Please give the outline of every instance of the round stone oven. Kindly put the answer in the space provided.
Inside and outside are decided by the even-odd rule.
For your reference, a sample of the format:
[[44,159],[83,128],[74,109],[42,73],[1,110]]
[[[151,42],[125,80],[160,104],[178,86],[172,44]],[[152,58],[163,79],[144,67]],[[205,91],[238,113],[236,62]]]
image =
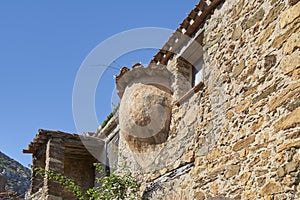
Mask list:
[[164,143],[168,137],[171,115],[171,109],[172,93],[170,87],[170,73],[165,69],[158,69],[144,68],[140,66],[124,73],[121,78],[117,79],[117,83],[119,94],[121,98],[119,113],[119,121],[121,133],[129,145],[132,150],[139,152],[144,152],[156,145]]

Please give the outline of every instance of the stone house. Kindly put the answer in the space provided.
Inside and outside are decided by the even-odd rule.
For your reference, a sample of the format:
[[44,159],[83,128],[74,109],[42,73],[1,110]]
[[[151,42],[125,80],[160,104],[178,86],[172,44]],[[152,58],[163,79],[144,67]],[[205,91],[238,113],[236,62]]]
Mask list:
[[[103,152],[104,143],[100,140],[91,139],[88,135],[83,135],[71,134],[58,131],[39,130],[34,140],[29,144],[28,149],[22,151],[25,153],[31,153],[33,162],[32,165],[32,169],[39,168],[43,168],[48,171],[51,170],[64,175],[73,179],[85,190],[94,186],[96,174],[93,165],[99,158],[92,156],[91,152],[96,151]],[[34,170],[33,170],[31,181],[31,185],[27,195],[26,199],[74,199],[73,195],[63,189],[60,184],[52,180],[42,178],[42,176],[36,174]]]
[[[93,184],[95,173],[90,166],[94,158],[100,159],[113,169],[124,161],[141,182],[144,199],[208,199],[212,197],[225,197],[233,199],[300,199],[300,106],[300,2],[296,0],[277,0],[256,1],[250,0],[228,1],[217,0],[207,1],[201,0],[183,21],[147,67],[137,64],[130,70],[124,67],[116,78],[116,84],[121,101],[119,110],[104,128],[100,129],[95,135],[85,137],[98,138],[86,146],[79,136],[59,132],[41,131],[25,152],[34,154],[33,165],[57,170],[67,175],[71,171],[83,170],[88,172],[81,184],[89,183]],[[44,190],[45,199],[67,199],[61,190],[53,190],[46,180],[42,180],[44,187],[35,184],[37,178],[33,175],[29,199],[33,199],[36,192]],[[80,158],[80,164],[71,170],[68,163]]]

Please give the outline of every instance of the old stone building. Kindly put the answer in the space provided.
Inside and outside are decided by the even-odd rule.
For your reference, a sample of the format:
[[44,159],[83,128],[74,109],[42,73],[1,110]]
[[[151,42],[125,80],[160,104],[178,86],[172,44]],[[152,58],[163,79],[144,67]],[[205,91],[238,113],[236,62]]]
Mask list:
[[[33,158],[32,169],[39,168],[43,168],[48,171],[54,171],[64,175],[73,179],[85,190],[94,186],[96,174],[93,164],[99,159],[91,155],[91,152],[104,152],[103,148],[104,146],[101,140],[96,140],[86,135],[80,136],[76,134],[71,134],[58,131],[39,130],[39,131],[34,140],[29,144],[28,149],[22,151],[25,153],[31,153]],[[34,170],[33,170],[30,189],[28,192],[26,199],[56,199],[60,197],[59,199],[73,199],[75,198],[72,193],[67,192],[60,184],[53,180],[45,179],[40,175],[36,174]]]
[[[217,0],[207,1],[201,0],[184,20],[146,68],[137,64],[130,70],[124,67],[116,79],[118,93],[121,99],[119,110],[104,128],[100,129],[93,137],[100,139],[90,148],[100,152],[95,154],[113,168],[126,161],[129,167],[141,181],[144,199],[208,199],[212,197],[225,197],[233,199],[259,199],[263,200],[300,199],[300,106],[300,2],[296,0],[275,0],[257,1],[251,0],[227,1]],[[28,152],[34,154],[33,165],[57,170],[71,176],[70,170],[78,171],[89,168],[89,173],[83,182],[91,181],[89,186],[93,184],[93,168],[89,167],[93,160],[90,151],[85,151],[78,135],[73,135],[42,131],[28,148]],[[45,179],[43,183],[44,187],[36,185],[36,178],[33,174],[30,195],[40,190],[47,190],[43,194],[60,199],[67,199],[60,190],[53,191]],[[80,164],[71,169],[69,163],[80,157]]]

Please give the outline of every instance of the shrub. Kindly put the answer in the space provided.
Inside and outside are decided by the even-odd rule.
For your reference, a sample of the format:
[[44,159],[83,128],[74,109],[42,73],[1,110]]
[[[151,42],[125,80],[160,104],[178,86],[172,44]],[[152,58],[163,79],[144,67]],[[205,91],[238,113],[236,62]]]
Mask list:
[[99,173],[104,175],[102,177],[96,178],[96,182],[101,186],[91,188],[86,191],[82,191],[81,187],[76,184],[74,180],[53,171],[46,171],[45,169],[41,168],[36,169],[36,173],[51,180],[56,180],[68,191],[72,193],[80,200],[101,200],[105,199],[114,200],[126,199],[133,200],[141,199],[138,193],[139,191],[140,185],[137,181],[131,174],[128,170],[123,175],[119,175],[112,173],[107,173],[101,165],[100,163],[95,163],[94,165],[96,169]]

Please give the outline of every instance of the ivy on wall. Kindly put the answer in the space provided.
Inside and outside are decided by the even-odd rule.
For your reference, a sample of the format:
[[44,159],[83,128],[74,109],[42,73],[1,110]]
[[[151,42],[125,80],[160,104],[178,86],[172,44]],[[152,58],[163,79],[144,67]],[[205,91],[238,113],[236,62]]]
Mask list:
[[69,192],[73,193],[75,197],[80,200],[118,200],[122,199],[135,200],[141,199],[140,194],[139,196],[140,183],[132,176],[130,172],[126,171],[122,175],[118,175],[113,173],[107,173],[100,163],[95,163],[94,165],[97,171],[101,174],[103,174],[103,176],[96,178],[96,182],[101,186],[97,187],[90,188],[86,191],[83,191],[80,186],[76,184],[76,182],[72,179],[62,175],[53,171],[47,171],[43,168],[35,169],[37,173],[43,177],[47,177],[49,180],[53,180],[57,181]]

